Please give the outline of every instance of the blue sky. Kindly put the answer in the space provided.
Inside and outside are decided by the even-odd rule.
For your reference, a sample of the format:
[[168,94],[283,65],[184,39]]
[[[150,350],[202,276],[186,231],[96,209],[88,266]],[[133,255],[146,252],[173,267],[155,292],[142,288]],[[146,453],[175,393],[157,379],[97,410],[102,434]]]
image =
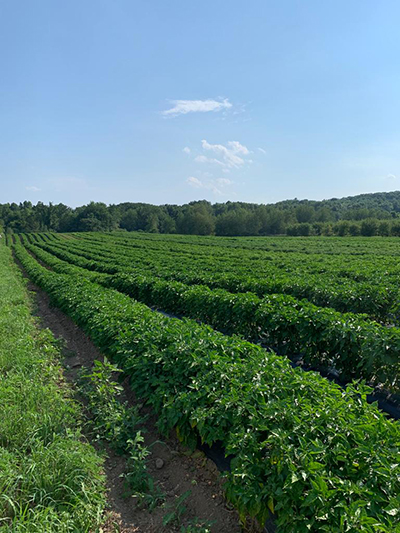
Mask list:
[[400,189],[400,3],[396,1],[344,0],[214,1],[53,0],[0,0],[0,203],[25,200],[63,203],[74,206],[93,200],[114,203],[126,201],[179,204],[205,198],[215,203],[230,200],[268,203],[294,197],[318,199]]

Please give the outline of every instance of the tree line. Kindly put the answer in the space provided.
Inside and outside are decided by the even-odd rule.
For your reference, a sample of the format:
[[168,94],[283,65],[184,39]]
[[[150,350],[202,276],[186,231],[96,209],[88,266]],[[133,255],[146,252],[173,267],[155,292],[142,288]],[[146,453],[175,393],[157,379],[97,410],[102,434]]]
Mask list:
[[380,235],[391,236],[400,236],[400,191],[395,192],[368,194],[345,198],[320,201],[299,200],[295,199],[274,204],[262,205],[239,202],[211,203],[204,200],[182,205],[163,205],[159,206],[142,203],[126,203],[106,205],[100,202],[93,202],[74,209],[62,204],[45,204],[39,201],[35,206],[30,202],[0,204],[0,226],[8,233],[46,231],[63,232],[110,231],[117,230],[206,235],[237,236],[278,235],[306,236],[310,235],[369,236]]

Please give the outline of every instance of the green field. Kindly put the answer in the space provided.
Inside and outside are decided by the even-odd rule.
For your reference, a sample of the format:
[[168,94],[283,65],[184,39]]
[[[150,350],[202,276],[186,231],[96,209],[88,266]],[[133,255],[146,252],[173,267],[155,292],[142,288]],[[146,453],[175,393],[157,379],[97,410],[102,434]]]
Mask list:
[[[399,267],[400,243],[393,238],[223,238],[117,232],[119,233],[29,234],[16,237],[15,254],[32,280],[48,293],[53,303],[70,316],[131,379],[132,389],[158,413],[160,427],[165,433],[175,428],[184,443],[195,446],[198,438],[210,445],[219,441],[234,458],[226,484],[227,496],[243,516],[252,515],[262,523],[272,512],[281,533],[332,532],[400,532],[400,426],[366,402],[367,384],[396,396],[400,392]],[[348,387],[344,389],[315,373],[292,367],[289,358],[300,353],[303,364],[337,372]],[[162,315],[157,309],[179,317]]]

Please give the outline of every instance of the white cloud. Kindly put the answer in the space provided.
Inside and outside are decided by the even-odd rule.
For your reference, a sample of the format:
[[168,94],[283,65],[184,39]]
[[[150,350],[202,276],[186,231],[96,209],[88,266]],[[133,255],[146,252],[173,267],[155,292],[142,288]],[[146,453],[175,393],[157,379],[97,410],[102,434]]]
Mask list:
[[217,164],[224,167],[225,166],[224,163],[217,159],[213,158],[208,158],[207,156],[201,155],[199,155],[195,157],[194,161],[200,163],[210,163]]
[[196,156],[194,160],[199,163],[204,163],[211,162],[211,159],[203,155],[198,155],[200,156]]
[[250,153],[248,149],[237,141],[230,141],[227,143],[231,150],[236,153],[240,153],[244,155],[248,155]]
[[264,151],[264,149],[259,147],[258,150],[259,151],[264,154],[266,154],[267,153],[265,149]]
[[40,191],[41,189],[35,186],[26,186],[25,188],[27,191],[36,192]]
[[393,174],[388,174],[386,179],[393,180],[397,179],[397,177]]
[[[230,196],[236,194],[232,190],[232,186],[235,182],[222,175],[238,169],[242,169],[245,165],[249,165],[252,161],[249,156],[252,152],[244,145],[237,141],[229,141],[224,144],[212,144],[204,139],[201,142],[202,152],[191,150],[192,157],[195,163],[212,165],[217,168],[206,168],[207,172],[205,172],[199,168],[194,174],[198,177],[192,176],[186,179],[186,183],[190,186],[194,188],[211,191],[217,195],[228,195]],[[217,171],[220,177],[214,177],[208,170],[213,172]]]
[[198,178],[192,176],[185,181],[192,187],[198,189],[203,189],[211,191],[215,194],[221,196],[223,192],[224,187],[232,185],[234,182],[226,178],[211,179],[201,180]]
[[219,100],[206,99],[208,100],[174,100],[170,103],[174,106],[169,109],[162,112],[163,115],[167,117],[174,117],[182,114],[186,114],[196,112],[217,112],[225,109],[230,109],[232,106],[228,99]]
[[189,154],[191,153],[191,151],[189,147],[184,147],[183,150],[184,153]]
[[227,178],[219,178],[216,180],[219,185],[223,186],[228,185],[232,185],[234,182],[231,180]]
[[202,140],[202,147],[204,150],[213,152],[218,155],[221,159],[209,159],[204,156],[199,156],[196,159],[197,162],[209,162],[216,163],[223,166],[227,170],[234,168],[239,168],[245,164],[246,160],[242,157],[251,154],[247,147],[241,144],[237,141],[229,141],[226,146],[219,144],[211,144],[206,140]]
[[195,177],[189,177],[186,181],[189,185],[195,188],[202,188],[204,185],[202,181]]

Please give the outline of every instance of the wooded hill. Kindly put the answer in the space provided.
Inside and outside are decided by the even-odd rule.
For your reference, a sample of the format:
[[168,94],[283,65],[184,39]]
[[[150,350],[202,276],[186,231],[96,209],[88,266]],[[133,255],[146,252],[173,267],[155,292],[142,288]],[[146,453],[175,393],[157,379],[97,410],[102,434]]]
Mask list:
[[400,191],[366,194],[349,197],[319,201],[294,199],[271,204],[253,204],[241,202],[211,203],[204,200],[182,205],[156,205],[126,202],[117,205],[94,202],[74,209],[62,204],[46,204],[39,202],[35,205],[28,201],[18,204],[14,203],[0,204],[0,226],[8,233],[44,231],[66,232],[123,230],[162,233],[172,233],[233,236],[244,235],[331,235],[400,236]]

